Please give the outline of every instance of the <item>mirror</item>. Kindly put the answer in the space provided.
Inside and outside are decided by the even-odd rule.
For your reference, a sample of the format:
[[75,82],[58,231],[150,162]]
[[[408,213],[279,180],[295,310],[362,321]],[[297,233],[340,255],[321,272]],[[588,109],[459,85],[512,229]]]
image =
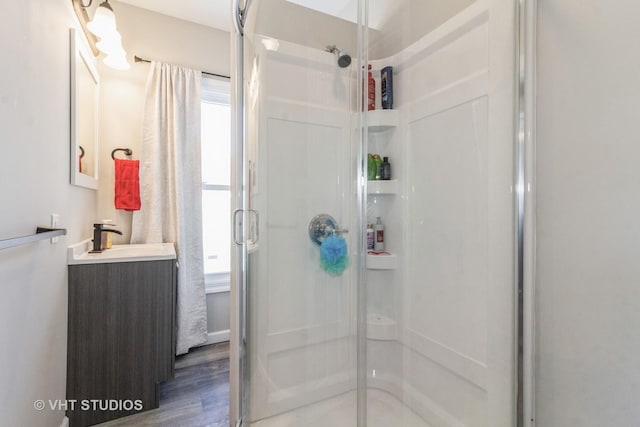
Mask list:
[[96,69],[95,60],[86,43],[73,27],[70,31],[70,97],[71,101],[70,122],[71,129],[70,172],[71,184],[92,189],[98,189],[98,112],[99,90],[99,76]]

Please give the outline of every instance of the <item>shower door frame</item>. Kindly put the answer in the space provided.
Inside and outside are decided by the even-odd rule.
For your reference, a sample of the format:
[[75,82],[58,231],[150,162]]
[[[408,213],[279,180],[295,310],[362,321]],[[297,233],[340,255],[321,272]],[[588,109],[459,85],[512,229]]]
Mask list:
[[230,374],[229,419],[230,427],[240,427],[244,425],[247,408],[246,390],[247,354],[247,329],[246,325],[248,244],[243,229],[239,232],[239,228],[248,221],[247,209],[249,205],[248,200],[248,191],[245,191],[248,180],[248,171],[245,165],[247,161],[247,143],[245,135],[244,68],[244,23],[251,0],[245,0],[242,7],[239,0],[233,0],[231,14],[233,25],[233,35],[231,39],[231,55],[234,62],[234,69],[230,79],[233,81],[232,104],[235,108],[232,117],[232,144],[231,152],[235,159],[231,165],[231,194],[232,226],[231,257],[230,322]]
[[516,397],[517,412],[516,423],[518,427],[532,427],[536,426],[535,405],[535,374],[536,332],[535,323],[536,301],[535,271],[536,261],[535,255],[536,247],[536,197],[535,157],[536,133],[536,73],[537,4],[538,0],[517,0],[516,8],[517,12],[516,44],[517,72],[516,110],[514,176],[514,201],[516,217],[516,297],[515,306],[517,311],[516,316]]

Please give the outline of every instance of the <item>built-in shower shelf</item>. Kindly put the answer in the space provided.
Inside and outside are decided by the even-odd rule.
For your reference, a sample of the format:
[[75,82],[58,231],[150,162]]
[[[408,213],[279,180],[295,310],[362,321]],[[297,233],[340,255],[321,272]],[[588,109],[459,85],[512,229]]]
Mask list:
[[380,109],[378,110],[372,110],[367,112],[367,120],[368,130],[372,132],[379,132],[398,127],[400,122],[399,110],[387,109]]
[[[369,132],[381,132],[395,128],[400,125],[400,115],[399,110],[391,110],[380,109],[376,110],[367,111],[366,124]],[[357,114],[354,114],[352,118],[354,129],[357,129],[358,124],[360,123]]]
[[398,180],[370,180],[367,184],[367,193],[372,194],[385,195],[383,194],[391,195],[396,194],[398,190]]
[[367,338],[374,340],[383,340],[388,341],[396,339],[397,335],[397,325],[396,321],[384,315],[372,313],[367,314]]
[[397,258],[396,254],[386,252],[381,254],[367,254],[366,264],[368,269],[377,270],[393,270],[397,268]]

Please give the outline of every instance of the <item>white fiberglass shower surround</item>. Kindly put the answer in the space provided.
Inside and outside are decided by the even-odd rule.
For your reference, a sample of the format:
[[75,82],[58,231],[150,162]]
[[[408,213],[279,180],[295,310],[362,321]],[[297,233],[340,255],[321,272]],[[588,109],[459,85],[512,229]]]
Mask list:
[[[365,427],[509,427],[515,425],[517,409],[517,220],[514,190],[516,83],[517,5],[511,0],[431,0],[326,2],[299,0],[256,0],[236,5],[235,56],[236,66],[236,163],[233,175],[235,255],[232,292],[236,311],[233,318],[231,420],[247,427]],[[313,235],[318,215],[330,215],[329,230],[346,241],[348,257],[345,270],[327,272]],[[367,181],[367,154],[388,156],[392,165],[391,181]],[[378,217],[385,223],[385,255],[367,254],[366,227]],[[382,109],[380,101],[380,69],[393,66],[393,109]],[[368,64],[376,81],[376,110],[362,112],[362,100],[366,98]]]

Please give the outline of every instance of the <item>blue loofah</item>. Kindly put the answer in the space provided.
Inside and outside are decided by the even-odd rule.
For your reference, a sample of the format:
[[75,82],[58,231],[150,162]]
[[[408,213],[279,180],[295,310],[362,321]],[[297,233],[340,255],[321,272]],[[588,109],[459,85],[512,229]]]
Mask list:
[[335,263],[332,264],[321,258],[321,265],[324,270],[328,273],[334,276],[338,276],[342,274],[346,268],[348,264],[348,257],[343,257]]
[[347,245],[345,239],[339,236],[332,235],[323,240],[320,248],[321,262],[322,268],[330,274],[335,275],[340,275],[346,268],[348,263],[347,250]]

